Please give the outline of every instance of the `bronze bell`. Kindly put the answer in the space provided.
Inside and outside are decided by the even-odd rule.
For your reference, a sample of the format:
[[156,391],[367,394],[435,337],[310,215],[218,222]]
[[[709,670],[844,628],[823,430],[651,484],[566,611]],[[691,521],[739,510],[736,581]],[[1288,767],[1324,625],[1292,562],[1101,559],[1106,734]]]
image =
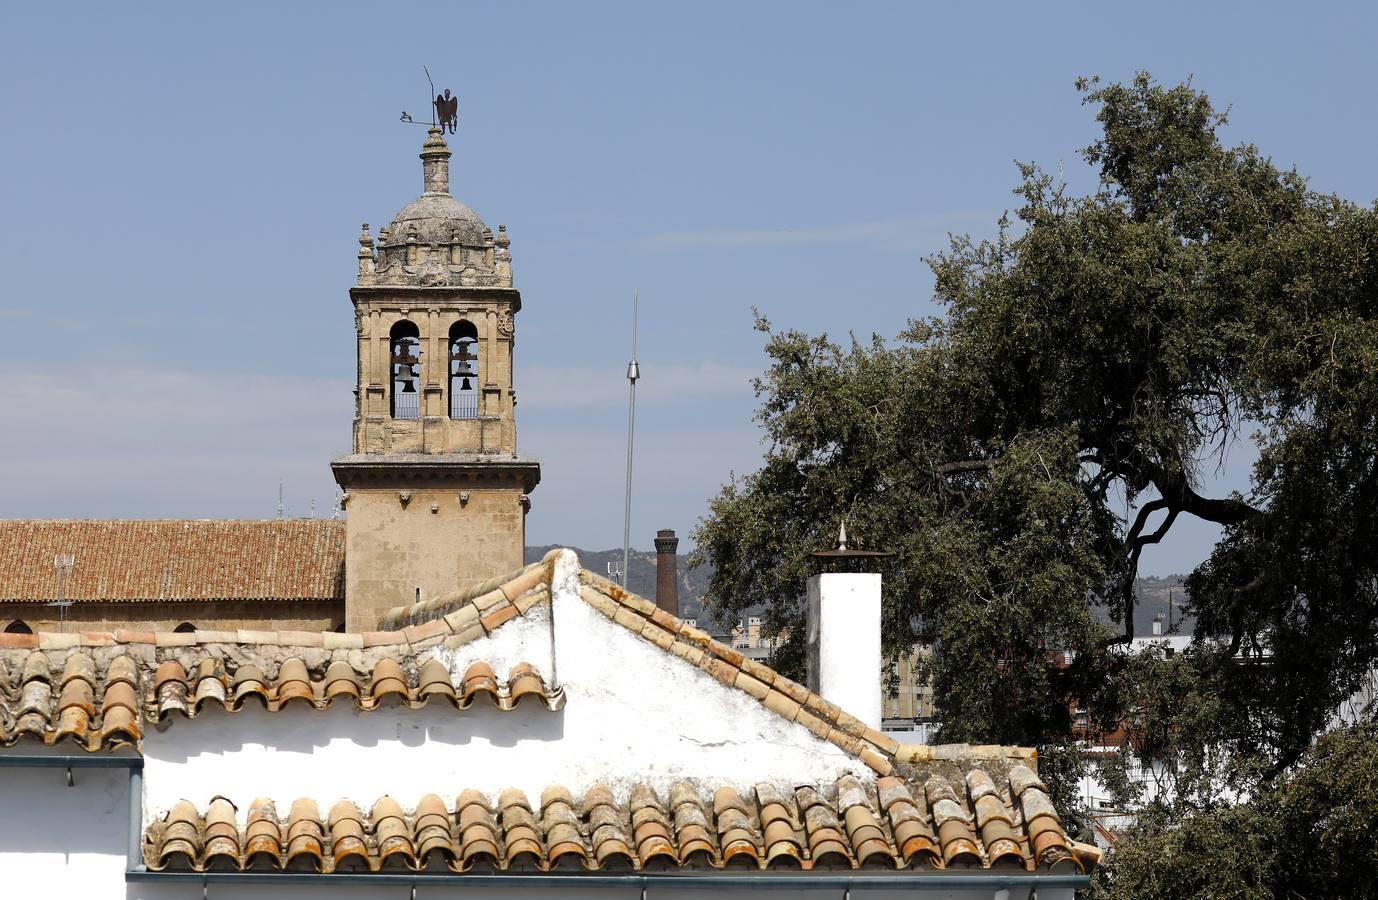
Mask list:
[[477,358],[467,352],[467,348],[461,347],[461,349],[452,355],[452,359],[459,363],[454,375],[461,378],[460,391],[468,391],[472,389],[472,385],[470,379],[474,372],[470,365],[470,361]]

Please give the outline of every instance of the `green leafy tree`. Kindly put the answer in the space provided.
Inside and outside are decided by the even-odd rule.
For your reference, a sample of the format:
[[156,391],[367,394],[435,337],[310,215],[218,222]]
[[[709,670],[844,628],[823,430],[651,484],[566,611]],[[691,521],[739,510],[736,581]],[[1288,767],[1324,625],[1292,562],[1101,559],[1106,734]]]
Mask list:
[[[726,484],[695,533],[699,557],[715,567],[707,602],[724,618],[764,601],[768,628],[790,636],[774,662],[796,675],[801,670],[802,604],[811,551],[829,545],[841,518],[866,545],[897,553],[885,569],[884,642],[890,656],[924,643],[945,739],[1039,745],[1045,770],[1070,805],[1078,758],[1070,746],[1070,708],[1088,702],[1107,733],[1130,721],[1155,735],[1152,751],[1194,760],[1188,792],[1204,811],[1295,764],[1378,655],[1378,212],[1313,190],[1299,173],[1278,168],[1253,145],[1225,146],[1217,135],[1226,117],[1189,84],[1166,88],[1142,74],[1127,84],[1078,84],[1102,129],[1083,157],[1100,175],[1096,190],[1079,196],[1035,165],[1020,165],[1019,207],[989,241],[960,237],[931,259],[942,316],[912,321],[898,339],[838,342],[758,322],[771,365],[756,384],[769,450],[760,470]],[[1223,537],[1188,582],[1198,644],[1169,667],[1132,659],[1119,648],[1133,637],[1134,583],[1142,553],[1190,516],[1223,526]],[[1209,495],[1202,476],[1249,436],[1260,448],[1247,495]],[[1239,661],[1248,652],[1267,665]]]
[[1170,900],[1196,898],[1355,900],[1378,897],[1378,856],[1372,848],[1372,835],[1378,827],[1378,727],[1369,722],[1324,734],[1300,760],[1294,770],[1264,788],[1249,801],[1190,815],[1179,822],[1150,816],[1109,855],[1092,896],[1117,900]]

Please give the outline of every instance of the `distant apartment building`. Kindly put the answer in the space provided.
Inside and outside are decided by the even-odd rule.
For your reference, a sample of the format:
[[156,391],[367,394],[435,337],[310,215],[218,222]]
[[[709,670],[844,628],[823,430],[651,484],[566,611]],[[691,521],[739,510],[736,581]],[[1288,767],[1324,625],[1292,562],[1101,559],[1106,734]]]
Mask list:
[[[883,715],[886,720],[916,720],[931,721],[934,714],[932,685],[921,675],[920,664],[929,651],[925,648],[916,648],[908,654],[891,662],[883,702]],[[892,683],[895,687],[893,694],[889,689]]]
[[765,661],[789,634],[788,630],[775,637],[766,637],[762,618],[757,615],[739,619],[729,630],[713,622],[700,626],[696,618],[689,618],[684,621],[695,627],[703,627],[717,640],[733,648],[748,658],[759,661]]

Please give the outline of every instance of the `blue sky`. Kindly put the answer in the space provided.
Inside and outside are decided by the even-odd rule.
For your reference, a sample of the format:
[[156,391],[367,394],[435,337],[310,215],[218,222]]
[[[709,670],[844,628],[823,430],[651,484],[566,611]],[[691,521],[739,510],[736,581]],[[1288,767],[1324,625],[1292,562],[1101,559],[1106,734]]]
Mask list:
[[[451,183],[491,226],[507,223],[524,309],[518,319],[519,442],[545,466],[528,523],[530,543],[620,544],[629,304],[634,290],[642,296],[635,545],[647,546],[656,527],[687,532],[730,471],[751,471],[761,452],[748,380],[765,362],[749,309],[755,304],[779,327],[894,335],[909,317],[934,313],[924,256],[943,247],[947,231],[989,234],[1017,182],[1014,159],[1064,166],[1074,186],[1092,183],[1075,152],[1093,139],[1096,125],[1071,85],[1080,74],[1123,80],[1144,68],[1166,82],[1189,77],[1232,111],[1227,140],[1250,140],[1324,189],[1366,202],[1378,194],[1371,90],[1378,81],[1374,5],[1128,4],[699,3],[539,3],[13,5],[0,35],[0,340],[0,411],[8,424],[0,458],[0,516],[272,516],[281,479],[290,515],[327,514],[336,492],[326,462],[348,450],[353,347],[349,298],[360,222],[379,228],[420,191],[419,128],[398,123],[399,112],[427,114],[423,64],[461,99]],[[1212,531],[1182,526],[1144,561],[1146,572],[1183,571],[1205,555]],[[1238,452],[1219,487],[1244,486]]]

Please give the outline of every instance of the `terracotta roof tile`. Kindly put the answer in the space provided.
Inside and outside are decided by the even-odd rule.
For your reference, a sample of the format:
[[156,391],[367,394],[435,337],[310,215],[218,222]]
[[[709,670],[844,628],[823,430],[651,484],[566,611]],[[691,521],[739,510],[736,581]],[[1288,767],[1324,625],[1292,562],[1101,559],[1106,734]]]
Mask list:
[[[76,648],[66,651],[11,651],[0,659],[0,747],[30,738],[50,745],[69,740],[89,751],[140,743],[143,723],[195,717],[208,705],[234,712],[253,704],[274,712],[293,706],[320,709],[345,701],[362,710],[377,710],[390,702],[416,710],[439,697],[459,711],[483,701],[505,711],[530,702],[554,710],[565,704],[564,691],[548,685],[533,665],[520,662],[501,680],[486,662],[473,662],[460,678],[452,678],[446,666],[434,659],[420,663],[381,656],[366,670],[357,669],[343,649],[334,658],[312,668],[301,656],[251,658],[215,654],[212,647],[197,647],[178,658],[155,660],[131,646],[91,650]],[[303,648],[281,648],[286,654]]]
[[551,551],[542,561],[530,564],[518,570],[469,587],[410,605],[393,608],[383,615],[380,627],[386,630],[399,630],[409,625],[415,625],[441,618],[467,605],[474,605],[481,614],[497,603],[511,601],[527,591],[544,587],[548,591],[551,564],[558,551]]
[[[923,782],[887,777],[870,786],[850,774],[832,784],[785,789],[768,783],[743,792],[726,785],[708,794],[683,781],[662,795],[643,783],[631,787],[624,801],[609,786],[595,785],[578,798],[559,784],[547,788],[536,805],[517,789],[504,790],[495,802],[482,792],[465,789],[451,805],[429,794],[408,811],[390,796],[379,799],[366,814],[350,800],[336,803],[324,818],[312,799],[294,801],[284,822],[270,801],[256,799],[242,818],[228,800],[216,797],[202,814],[185,800],[148,826],[142,843],[149,869],[205,871],[214,866],[240,870],[377,871],[388,869],[468,872],[699,869],[775,870],[999,868],[1076,873],[1095,867],[1099,854],[1066,838],[1042,788],[1017,765],[1003,775],[974,767],[954,781],[936,773]],[[1031,793],[1039,815],[1028,819],[1022,801]],[[1016,782],[1027,785],[1017,800]]]
[[57,598],[59,584],[52,560],[56,554],[72,554],[76,561],[65,582],[66,599],[99,602],[255,600],[344,600],[344,522],[329,520],[0,520],[0,602],[47,602]]

